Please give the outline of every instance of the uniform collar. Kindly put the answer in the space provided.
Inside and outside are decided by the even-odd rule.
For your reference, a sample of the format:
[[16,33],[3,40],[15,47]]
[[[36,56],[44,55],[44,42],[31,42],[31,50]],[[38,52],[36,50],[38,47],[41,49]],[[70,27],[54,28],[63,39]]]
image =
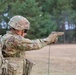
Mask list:
[[10,34],[16,34],[12,32],[12,31],[8,31],[5,33]]
[[19,37],[23,37],[21,36],[16,34],[11,31],[7,31],[6,33],[8,34],[15,35]]

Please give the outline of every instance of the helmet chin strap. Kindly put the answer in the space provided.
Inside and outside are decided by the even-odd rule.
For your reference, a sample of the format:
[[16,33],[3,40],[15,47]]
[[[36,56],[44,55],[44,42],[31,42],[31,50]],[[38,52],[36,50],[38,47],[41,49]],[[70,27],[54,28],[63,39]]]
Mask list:
[[15,30],[11,29],[11,32],[18,35],[22,35],[22,32],[18,30]]

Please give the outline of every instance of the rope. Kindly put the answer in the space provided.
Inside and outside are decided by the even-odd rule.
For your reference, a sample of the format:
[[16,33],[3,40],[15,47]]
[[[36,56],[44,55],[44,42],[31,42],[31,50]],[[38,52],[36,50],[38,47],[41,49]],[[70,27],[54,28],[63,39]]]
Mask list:
[[50,44],[49,46],[48,57],[48,75],[50,75]]

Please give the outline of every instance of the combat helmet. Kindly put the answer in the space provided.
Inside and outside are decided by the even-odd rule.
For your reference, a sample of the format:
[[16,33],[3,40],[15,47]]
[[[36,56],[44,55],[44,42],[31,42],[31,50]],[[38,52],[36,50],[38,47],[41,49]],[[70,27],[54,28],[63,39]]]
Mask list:
[[30,27],[30,23],[27,19],[22,16],[18,15],[17,15],[13,17],[12,17],[8,23],[9,26],[17,30],[22,30],[27,29],[27,31]]

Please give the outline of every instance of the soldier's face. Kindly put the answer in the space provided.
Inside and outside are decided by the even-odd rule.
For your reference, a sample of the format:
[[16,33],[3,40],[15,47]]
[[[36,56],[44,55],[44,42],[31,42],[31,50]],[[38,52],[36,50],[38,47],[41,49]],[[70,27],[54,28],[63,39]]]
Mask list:
[[29,30],[26,29],[24,30],[17,30],[16,33],[21,36],[23,36],[23,37],[27,35],[27,31]]
[[20,36],[24,36],[23,37],[27,35],[27,31],[29,30],[26,29],[24,30],[22,30],[22,35]]

